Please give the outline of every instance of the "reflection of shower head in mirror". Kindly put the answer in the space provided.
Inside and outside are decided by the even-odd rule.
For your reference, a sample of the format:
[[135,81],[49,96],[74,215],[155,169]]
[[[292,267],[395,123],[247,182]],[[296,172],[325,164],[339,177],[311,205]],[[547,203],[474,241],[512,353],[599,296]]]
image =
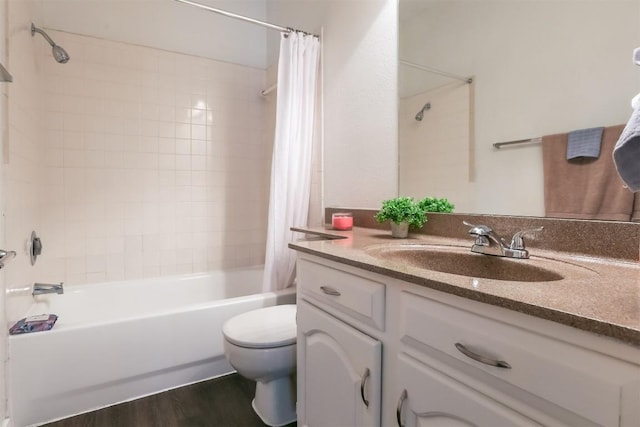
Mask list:
[[415,118],[416,121],[422,121],[424,116],[424,112],[430,109],[431,107],[431,105],[428,101],[423,107],[416,115]]

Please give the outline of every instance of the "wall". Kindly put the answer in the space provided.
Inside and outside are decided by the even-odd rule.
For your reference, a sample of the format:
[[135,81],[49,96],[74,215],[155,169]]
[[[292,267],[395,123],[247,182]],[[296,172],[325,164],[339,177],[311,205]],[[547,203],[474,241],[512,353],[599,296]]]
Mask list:
[[[474,75],[476,85],[476,205],[473,212],[524,215],[544,215],[541,147],[534,145],[496,151],[491,146],[495,142],[529,138],[590,127],[624,123],[630,116],[629,100],[640,88],[640,76],[630,60],[632,50],[640,44],[640,30],[637,24],[640,2],[635,0],[610,2],[532,2],[491,1],[487,2],[435,2],[430,8],[402,23],[400,56],[404,59],[463,75]],[[426,80],[430,78],[428,73],[416,72],[411,75]]]
[[[324,116],[323,181],[325,206],[379,207],[382,200],[397,195],[397,105],[397,2],[392,0],[345,1],[314,1],[272,0],[268,2],[268,18],[272,21],[318,33],[321,24],[323,33],[322,47],[323,51]],[[267,54],[272,57],[272,47]]]
[[[470,143],[472,108],[472,86],[463,82],[453,82],[435,89],[400,100],[398,125],[399,143],[399,194],[420,199],[427,197],[444,197],[454,204],[456,212],[470,212],[473,202],[471,167],[473,159],[473,151]],[[432,107],[424,112],[422,121],[418,121],[414,118],[427,102]]]
[[362,2],[331,2],[327,14],[324,42],[325,131],[324,170],[325,205],[332,206],[379,207],[382,200],[397,196],[397,57],[397,2],[388,0]]
[[[59,0],[53,1],[41,0],[42,19],[35,24],[51,29],[62,30],[109,40],[131,43],[246,65],[264,69],[270,64],[266,62],[266,43],[267,33],[271,31],[259,26],[233,19],[198,8],[171,0],[160,1],[141,0],[107,1]],[[266,5],[264,0],[197,0],[202,4],[261,20],[265,19]]]
[[[7,138],[8,134],[7,95],[7,83],[0,83],[0,244],[2,248],[6,247],[5,233],[4,208],[5,176],[4,155],[4,150],[8,143]],[[2,422],[7,414],[7,392],[6,381],[8,369],[8,335],[7,328],[0,328],[0,422]],[[6,38],[7,32],[7,1],[0,1],[0,62],[3,66],[8,67]],[[4,322],[6,312],[5,303],[6,286],[5,285],[5,271],[3,268],[0,272],[0,319]]]
[[26,311],[31,299],[28,290],[19,293],[19,289],[30,287],[37,277],[29,259],[29,240],[32,230],[39,228],[39,187],[43,154],[42,146],[43,134],[40,127],[42,120],[41,108],[44,102],[39,79],[39,67],[37,62],[39,46],[33,42],[30,32],[30,23],[39,13],[34,1],[15,2],[7,2],[8,10],[8,68],[15,79],[7,86],[8,96],[8,146],[4,145],[5,179],[4,207],[5,219],[5,249],[17,251],[17,257],[4,269],[7,292],[7,321],[15,320]]
[[264,70],[110,41],[52,31],[50,36],[68,51],[73,60],[64,65],[56,63],[46,51],[40,55],[45,98],[44,147],[45,156],[40,231],[46,250],[38,264],[39,279],[75,284],[138,278],[259,264],[263,262],[266,228],[270,155],[267,144],[266,105],[259,93],[265,86]]

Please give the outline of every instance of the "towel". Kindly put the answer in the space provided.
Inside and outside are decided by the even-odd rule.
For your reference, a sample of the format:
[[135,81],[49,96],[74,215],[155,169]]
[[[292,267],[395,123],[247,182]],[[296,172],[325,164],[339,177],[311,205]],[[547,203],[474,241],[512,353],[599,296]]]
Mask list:
[[640,191],[640,108],[636,107],[633,112],[630,119],[617,142],[613,151],[613,157],[619,176],[626,184],[631,191],[636,192]]
[[568,136],[566,159],[569,160],[581,157],[598,158],[600,154],[603,129],[603,127],[596,127],[598,128],[583,129],[570,132]]
[[611,153],[625,125],[603,128],[601,150],[603,154],[598,159],[584,158],[565,160],[568,137],[567,133],[546,136],[542,138],[544,181],[545,214],[550,217],[630,221],[634,208],[634,194],[625,187],[616,172]]

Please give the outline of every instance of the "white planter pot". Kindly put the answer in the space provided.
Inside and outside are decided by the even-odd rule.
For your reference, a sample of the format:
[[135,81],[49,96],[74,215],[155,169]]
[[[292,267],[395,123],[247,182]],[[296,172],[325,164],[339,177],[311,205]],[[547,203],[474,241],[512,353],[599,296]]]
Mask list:
[[392,237],[397,238],[406,238],[408,235],[409,224],[408,222],[404,222],[400,223],[391,222],[391,231]]

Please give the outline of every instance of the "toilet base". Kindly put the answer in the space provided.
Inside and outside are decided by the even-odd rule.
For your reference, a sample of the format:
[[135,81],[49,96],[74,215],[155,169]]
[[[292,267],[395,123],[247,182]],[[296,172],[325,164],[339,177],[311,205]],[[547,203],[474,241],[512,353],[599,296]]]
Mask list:
[[297,421],[295,404],[296,400],[296,380],[294,375],[277,378],[266,383],[260,382],[256,382],[256,390],[255,397],[252,402],[253,409],[262,421],[269,426],[278,427]]

